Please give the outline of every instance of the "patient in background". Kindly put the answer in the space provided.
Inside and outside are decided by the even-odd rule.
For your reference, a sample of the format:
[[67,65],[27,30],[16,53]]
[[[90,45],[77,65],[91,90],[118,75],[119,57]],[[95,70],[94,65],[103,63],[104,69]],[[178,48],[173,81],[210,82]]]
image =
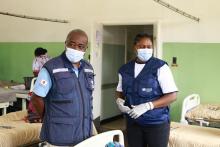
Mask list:
[[50,59],[47,54],[47,50],[41,47],[37,47],[39,48],[36,48],[34,53],[35,55],[35,57],[33,61],[32,67],[34,76],[37,77],[40,70],[45,63]]
[[[47,50],[41,47],[37,47],[39,48],[36,48],[34,53],[35,55],[35,57],[33,61],[32,67],[34,76],[37,77],[39,72],[45,63],[50,59],[47,54]],[[32,102],[30,101],[28,105],[28,114],[26,120],[28,122],[33,123],[37,123],[41,122],[40,116],[37,114],[35,108],[33,106]],[[29,95],[32,96],[32,92],[30,92]]]

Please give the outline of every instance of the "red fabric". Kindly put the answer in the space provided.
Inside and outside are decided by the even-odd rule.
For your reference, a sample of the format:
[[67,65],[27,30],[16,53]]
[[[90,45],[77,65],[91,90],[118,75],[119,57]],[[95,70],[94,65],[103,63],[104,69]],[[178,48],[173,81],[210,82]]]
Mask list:
[[[38,114],[32,102],[33,101],[29,101],[28,108],[28,115],[27,120],[28,118],[29,122],[34,123],[41,122],[40,116]],[[32,92],[31,91],[28,95],[31,97],[32,96]]]

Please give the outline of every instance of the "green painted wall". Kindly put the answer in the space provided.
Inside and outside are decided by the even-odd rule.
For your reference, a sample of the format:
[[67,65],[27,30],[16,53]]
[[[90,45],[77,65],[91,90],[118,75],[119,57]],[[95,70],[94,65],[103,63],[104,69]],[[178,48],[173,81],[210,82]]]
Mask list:
[[[64,43],[62,42],[11,42],[3,42],[1,43],[0,44],[0,80],[8,80],[8,81],[12,80],[18,82],[23,82],[23,77],[28,76],[32,76],[32,63],[34,56],[34,52],[35,48],[40,47],[46,48],[48,51],[49,56],[54,57],[60,54],[64,49]],[[88,57],[89,48],[86,56],[87,59]]]
[[180,120],[182,104],[183,99],[188,95],[194,93],[198,93],[201,98],[201,103],[220,103],[220,96],[219,91],[220,77],[219,79],[220,73],[220,43],[163,43],[163,59],[167,61],[171,66],[172,57],[177,57],[177,61],[178,67],[171,67],[176,83],[179,89],[178,98],[176,102],[171,105],[171,116],[172,120],[176,121]]

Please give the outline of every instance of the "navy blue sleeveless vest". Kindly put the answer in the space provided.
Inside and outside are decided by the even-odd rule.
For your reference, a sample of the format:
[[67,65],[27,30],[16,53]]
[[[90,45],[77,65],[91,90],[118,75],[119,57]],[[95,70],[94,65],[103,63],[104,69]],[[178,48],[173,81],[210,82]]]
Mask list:
[[[125,103],[125,105],[130,107],[131,109],[131,105],[137,105],[148,102],[156,100],[163,96],[162,90],[159,84],[157,74],[158,69],[167,63],[159,59],[152,57],[146,63],[143,69],[142,70],[136,78],[134,78],[134,74],[135,62],[134,60],[122,66],[119,70],[119,72],[122,76],[122,87],[123,93],[126,98]],[[160,124],[169,121],[169,108],[167,107],[164,107],[160,108],[156,108],[145,113],[138,118],[136,119],[132,119],[128,114],[127,116],[128,124],[135,122],[141,125],[156,124]]]
[[64,52],[63,54],[59,56],[48,61],[44,66],[49,73],[52,81],[52,86],[49,92],[45,98],[44,97],[45,109],[43,123],[40,136],[41,140],[49,142],[51,144],[59,146],[70,146],[75,145],[80,142],[90,137],[92,132],[92,93],[94,86],[94,75],[92,66],[84,60],[80,60],[81,64],[79,70],[78,78],[72,69],[73,67],[70,61],[69,61],[66,56]]

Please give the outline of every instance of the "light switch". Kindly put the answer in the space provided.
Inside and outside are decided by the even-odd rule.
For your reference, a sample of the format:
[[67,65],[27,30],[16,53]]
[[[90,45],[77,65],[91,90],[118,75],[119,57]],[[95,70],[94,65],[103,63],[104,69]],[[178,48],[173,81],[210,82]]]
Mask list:
[[172,62],[171,66],[176,67],[178,66],[177,61],[177,57],[172,57]]

